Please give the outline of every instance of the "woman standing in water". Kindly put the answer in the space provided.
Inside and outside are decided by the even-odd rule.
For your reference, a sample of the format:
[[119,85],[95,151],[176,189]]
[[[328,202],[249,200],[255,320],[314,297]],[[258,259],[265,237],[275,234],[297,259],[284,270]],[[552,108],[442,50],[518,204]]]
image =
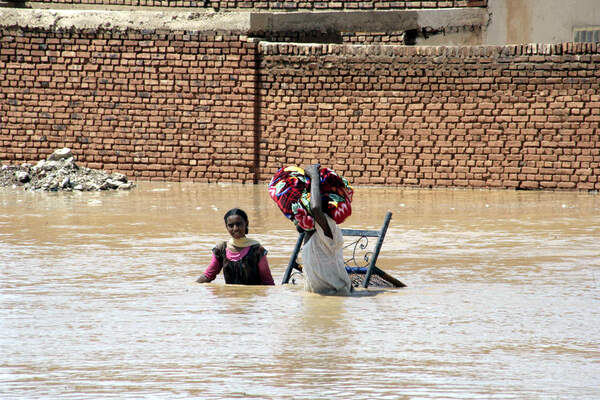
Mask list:
[[229,241],[219,243],[213,250],[213,255],[210,264],[196,282],[203,283],[213,281],[222,269],[226,284],[265,285],[275,285],[273,280],[266,255],[267,251],[255,240],[246,237],[248,230],[249,221],[246,213],[237,207],[228,211],[224,216],[225,226],[231,237]]

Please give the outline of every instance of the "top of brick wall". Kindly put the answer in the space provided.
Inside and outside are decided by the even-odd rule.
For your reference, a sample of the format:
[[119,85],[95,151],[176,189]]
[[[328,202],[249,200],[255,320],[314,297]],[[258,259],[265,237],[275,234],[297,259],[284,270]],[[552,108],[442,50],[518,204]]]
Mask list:
[[488,57],[537,56],[600,54],[600,44],[594,43],[575,43],[571,42],[555,44],[522,44],[498,46],[406,46],[372,45],[314,44],[280,43],[260,42],[259,47],[263,55],[322,56],[342,56],[346,58],[357,57],[369,57],[374,59],[378,57],[392,57],[403,56],[416,57],[420,56],[450,58],[455,57],[459,59]]
[[332,0],[328,1],[308,0],[284,1],[262,0],[160,0],[36,0],[37,3],[42,3],[78,5],[94,5],[98,7],[123,6],[162,7],[207,8],[217,10],[253,9],[262,10],[295,11],[322,10],[391,10],[414,9],[481,7],[487,7],[488,0],[434,0],[426,1],[404,0],[389,1],[355,0]]

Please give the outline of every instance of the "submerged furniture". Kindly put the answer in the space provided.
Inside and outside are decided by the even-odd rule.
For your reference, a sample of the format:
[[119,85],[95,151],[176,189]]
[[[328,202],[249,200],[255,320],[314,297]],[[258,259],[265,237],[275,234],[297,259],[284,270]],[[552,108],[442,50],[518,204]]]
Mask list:
[[[345,252],[351,252],[351,257],[344,260],[346,269],[349,274],[354,287],[362,286],[364,289],[370,286],[383,287],[405,287],[406,285],[378,268],[376,264],[392,215],[392,213],[388,211],[385,217],[383,225],[380,230],[342,229],[342,234],[346,237],[352,237],[357,239],[344,246]],[[293,273],[302,273],[302,266],[298,264],[296,260],[302,246],[305,234],[305,232],[300,233],[282,280],[282,284],[288,284]],[[376,242],[373,250],[369,250],[369,238],[376,238]]]

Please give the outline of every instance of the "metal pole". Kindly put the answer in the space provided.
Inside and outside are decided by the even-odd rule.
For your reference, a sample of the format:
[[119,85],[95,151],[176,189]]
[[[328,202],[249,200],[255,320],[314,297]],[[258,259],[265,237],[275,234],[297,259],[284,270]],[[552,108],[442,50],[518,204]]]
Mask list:
[[380,232],[376,246],[368,268],[364,278],[363,284],[363,288],[367,288],[377,259],[385,237],[392,215],[391,211],[388,211],[385,218],[383,227]]
[[292,256],[291,256],[287,267],[283,277],[282,284],[286,284],[288,283],[293,269],[296,264],[297,266],[296,259],[302,245],[305,234],[305,231],[299,234],[296,244],[294,248]]

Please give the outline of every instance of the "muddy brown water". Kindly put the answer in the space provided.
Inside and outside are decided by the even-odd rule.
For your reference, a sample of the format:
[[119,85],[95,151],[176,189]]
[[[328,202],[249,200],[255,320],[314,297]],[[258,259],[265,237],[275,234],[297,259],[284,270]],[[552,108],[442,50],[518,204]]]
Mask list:
[[[95,193],[34,193],[0,188],[0,398],[224,398],[433,399],[497,398],[506,399],[600,399],[600,196],[586,193],[355,188],[354,211],[344,227],[378,229],[388,209],[394,213],[378,265],[408,285],[407,289],[359,291],[354,297],[328,297],[304,293],[301,286],[279,284],[297,234],[268,197],[264,185],[141,183],[131,192]],[[208,261],[216,240],[227,238],[222,216],[232,206],[242,206],[250,216],[250,235],[265,245],[277,287],[225,286],[222,276],[207,286],[193,283]]]

